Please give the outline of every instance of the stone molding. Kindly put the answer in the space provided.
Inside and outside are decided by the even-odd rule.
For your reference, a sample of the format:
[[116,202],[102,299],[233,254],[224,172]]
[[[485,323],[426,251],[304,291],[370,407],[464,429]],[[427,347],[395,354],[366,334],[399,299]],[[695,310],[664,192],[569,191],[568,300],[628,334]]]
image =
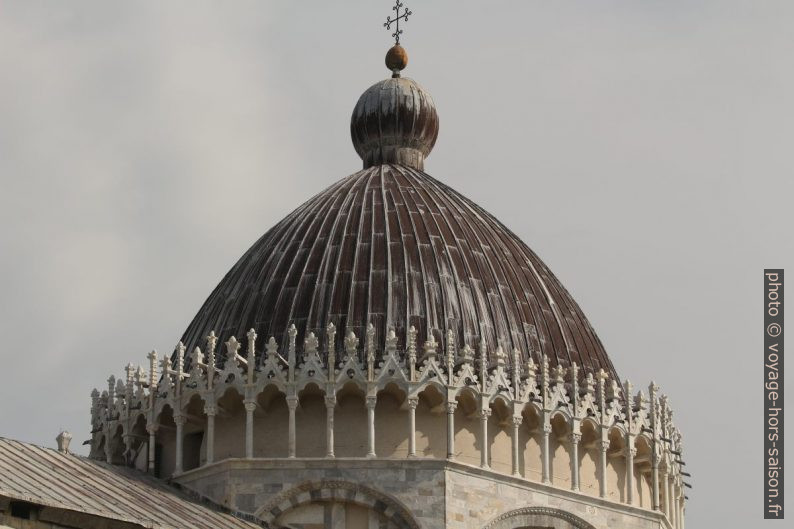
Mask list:
[[545,525],[537,519],[540,517],[549,517],[555,519],[563,520],[571,525],[563,529],[596,529],[594,526],[584,520],[565,511],[547,507],[525,507],[510,511],[496,517],[483,527],[483,529],[510,529],[514,527],[518,524],[521,526],[540,526]]
[[390,496],[371,488],[358,484],[342,480],[322,480],[318,481],[307,481],[277,495],[253,514],[269,524],[273,524],[279,515],[301,505],[326,501],[333,501],[357,504],[372,509],[386,517],[400,529],[421,529],[420,525],[414,520],[410,512],[401,502]]

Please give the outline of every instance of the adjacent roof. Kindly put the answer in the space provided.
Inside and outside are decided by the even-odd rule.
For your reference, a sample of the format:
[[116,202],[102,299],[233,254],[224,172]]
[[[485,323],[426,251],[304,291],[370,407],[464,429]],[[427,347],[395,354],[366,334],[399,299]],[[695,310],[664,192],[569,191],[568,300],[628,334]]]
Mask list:
[[531,354],[536,363],[545,352],[551,364],[578,365],[596,372],[600,367],[617,379],[617,375],[600,341],[581,309],[556,277],[527,245],[483,208],[422,171],[403,165],[383,164],[365,169],[341,180],[303,204],[262,236],[239,260],[210,295],[181,339],[189,349],[204,345],[210,330],[219,335],[220,344],[234,334],[239,340],[252,327],[260,337],[260,351],[265,339],[274,335],[283,348],[290,323],[296,325],[298,350],[309,331],[322,338],[329,322],[337,327],[336,348],[342,349],[342,337],[353,330],[363,343],[368,323],[374,324],[377,343],[382,343],[388,329],[395,328],[402,349],[409,326],[417,328],[420,345],[431,332],[444,351],[447,329],[453,330],[457,349],[466,344],[476,350],[483,339],[492,358],[498,344],[507,352],[517,347],[524,361]]
[[250,529],[263,527],[193,500],[175,488],[162,481],[129,468],[114,466],[78,456],[0,437],[0,496],[48,507],[63,509],[136,524],[147,528]]

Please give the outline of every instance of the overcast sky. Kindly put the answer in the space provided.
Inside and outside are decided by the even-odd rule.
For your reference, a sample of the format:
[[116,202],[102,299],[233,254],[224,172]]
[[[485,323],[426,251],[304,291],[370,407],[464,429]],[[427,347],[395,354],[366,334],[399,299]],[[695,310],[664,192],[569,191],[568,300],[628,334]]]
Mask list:
[[[577,299],[599,334],[620,375],[643,387],[653,378],[670,397],[684,440],[686,467],[693,474],[687,521],[689,527],[761,527],[762,510],[762,268],[792,266],[792,148],[794,137],[794,4],[789,1],[405,1],[414,12],[402,38],[411,60],[405,74],[419,81],[435,98],[441,124],[439,139],[425,170],[490,210],[538,253]],[[308,197],[361,167],[349,138],[349,117],[358,95],[388,74],[382,60],[391,40],[383,26],[391,1],[328,2],[206,1],[133,2],[0,0],[0,332],[4,348],[0,389],[0,435],[51,446],[60,428],[74,432],[76,445],[89,438],[89,393],[130,362],[143,363],[148,350],[170,351],[210,291],[254,240]]]

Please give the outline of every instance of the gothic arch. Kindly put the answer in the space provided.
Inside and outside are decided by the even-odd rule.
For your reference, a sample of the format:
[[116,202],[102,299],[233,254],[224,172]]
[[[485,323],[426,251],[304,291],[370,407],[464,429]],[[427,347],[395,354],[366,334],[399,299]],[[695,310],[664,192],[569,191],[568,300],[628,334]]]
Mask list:
[[525,527],[553,527],[561,529],[596,529],[594,526],[582,519],[570,513],[559,509],[547,507],[524,507],[507,512],[495,518],[483,527],[483,529],[511,529]]
[[400,529],[421,529],[420,525],[416,522],[408,509],[396,499],[388,495],[360,484],[338,480],[321,480],[317,481],[308,481],[293,487],[277,495],[254,513],[258,517],[271,525],[283,513],[302,505],[326,501],[356,504],[373,510],[386,517]]

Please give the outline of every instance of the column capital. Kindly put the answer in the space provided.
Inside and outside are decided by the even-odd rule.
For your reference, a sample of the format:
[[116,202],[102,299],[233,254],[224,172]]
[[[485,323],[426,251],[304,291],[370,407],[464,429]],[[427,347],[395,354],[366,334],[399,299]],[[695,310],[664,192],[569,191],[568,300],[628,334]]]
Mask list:
[[210,416],[215,416],[217,413],[217,409],[215,405],[210,405],[208,404],[204,406],[204,411],[205,415]]
[[334,396],[325,396],[324,400],[325,402],[326,408],[332,409],[336,406],[337,402],[336,397]]
[[244,402],[244,406],[247,412],[251,412],[255,411],[257,407],[257,402],[248,400]]
[[159,425],[155,424],[147,424],[146,429],[146,430],[150,435],[154,435],[158,430],[159,429]]
[[572,443],[577,445],[581,442],[582,436],[580,433],[571,433],[569,438],[571,442]]
[[542,428],[542,430],[544,433],[545,434],[549,434],[552,432],[552,428],[551,424],[544,424]]
[[637,453],[637,448],[635,447],[627,447],[624,452],[627,456],[635,457]]
[[286,397],[286,401],[288,406],[291,410],[295,410],[297,407],[299,401],[298,397],[293,395],[294,396],[290,396]]
[[456,410],[458,405],[457,401],[451,401],[446,403],[446,409],[448,414],[453,414]]
[[373,396],[371,395],[366,397],[366,407],[374,409],[377,403],[377,396]]
[[408,406],[414,411],[417,407],[419,402],[419,398],[417,397],[409,397],[407,400]]
[[512,418],[512,422],[513,426],[517,427],[521,425],[523,422],[523,417],[521,416],[513,416]]
[[598,442],[599,449],[603,452],[607,452],[610,446],[610,441],[603,441],[603,440]]
[[492,410],[489,408],[485,408],[480,411],[480,416],[481,420],[485,420],[492,415]]
[[187,416],[183,414],[178,414],[174,415],[173,419],[176,425],[183,426],[187,423]]

